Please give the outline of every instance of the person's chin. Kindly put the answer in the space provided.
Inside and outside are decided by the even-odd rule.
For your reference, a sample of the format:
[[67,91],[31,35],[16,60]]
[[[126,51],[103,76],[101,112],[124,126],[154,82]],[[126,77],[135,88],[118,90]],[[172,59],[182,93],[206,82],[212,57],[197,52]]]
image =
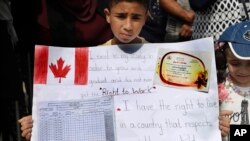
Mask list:
[[128,39],[121,39],[120,42],[126,44],[130,43],[132,41]]
[[248,86],[250,83],[250,78],[248,77],[238,77],[237,79],[238,83],[242,86]]

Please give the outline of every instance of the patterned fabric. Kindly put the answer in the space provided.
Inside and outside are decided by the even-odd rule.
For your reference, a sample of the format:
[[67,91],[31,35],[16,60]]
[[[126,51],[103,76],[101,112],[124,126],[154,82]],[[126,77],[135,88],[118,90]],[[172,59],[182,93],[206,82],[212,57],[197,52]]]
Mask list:
[[145,38],[148,41],[154,43],[164,42],[164,37],[166,33],[165,29],[166,27],[166,18],[167,16],[165,12],[160,6],[159,0],[149,0],[149,17],[148,17],[146,22],[141,31],[140,36]]
[[160,4],[159,0],[149,0],[149,4],[150,20],[156,21],[154,22],[161,24],[164,22],[165,22],[164,16],[166,16],[164,11],[160,6]]
[[[243,7],[242,0],[217,0],[214,4],[209,7],[206,11],[196,11],[196,18],[193,26],[194,30],[192,37],[194,39],[196,39],[213,36],[215,41],[217,41],[222,32],[229,26],[236,23],[240,22],[245,19],[246,19],[246,15]],[[250,2],[249,0],[245,0],[246,4],[248,10],[250,10]]]

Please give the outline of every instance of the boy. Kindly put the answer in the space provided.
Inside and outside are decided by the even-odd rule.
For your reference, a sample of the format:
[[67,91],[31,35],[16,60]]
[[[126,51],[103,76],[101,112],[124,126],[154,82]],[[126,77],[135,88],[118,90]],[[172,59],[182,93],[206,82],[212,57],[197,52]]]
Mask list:
[[[142,28],[146,21],[147,15],[148,5],[148,1],[146,0],[110,0],[109,8],[104,10],[106,17],[107,22],[110,24],[114,37],[108,41],[104,44],[102,45],[112,45],[123,44],[144,43],[148,43],[145,39],[138,36]],[[26,138],[28,141],[31,137],[31,133],[33,124],[32,122],[32,118],[31,116],[27,116],[19,120],[20,124],[21,124],[22,136]],[[227,121],[220,119],[221,123],[220,122],[220,127],[222,131],[229,129],[223,125],[227,125]],[[221,117],[225,117],[223,116],[227,113],[221,113]]]
[[[139,43],[147,43],[147,42],[144,38],[138,37],[139,34],[142,28],[146,21],[147,16],[148,4],[148,0],[110,0],[109,7],[104,10],[106,17],[107,22],[110,24],[114,37],[108,41],[104,44],[102,45],[113,45],[120,44]],[[21,125],[22,137],[23,137],[27,140],[30,140],[31,136],[32,128],[33,124],[32,117],[31,115],[24,117],[18,121]]]
[[109,7],[104,10],[106,17],[107,22],[110,24],[114,37],[102,45],[104,45],[126,44],[131,43],[147,43],[147,41],[143,38],[138,36],[141,31],[142,28],[146,21],[147,17],[148,4],[148,0],[110,0]]

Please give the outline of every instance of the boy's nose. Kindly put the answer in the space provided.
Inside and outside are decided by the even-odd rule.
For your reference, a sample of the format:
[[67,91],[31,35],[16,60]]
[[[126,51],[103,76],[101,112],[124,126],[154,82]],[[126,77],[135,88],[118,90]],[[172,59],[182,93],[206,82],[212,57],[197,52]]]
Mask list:
[[132,30],[132,24],[130,19],[126,19],[125,24],[124,26],[125,30]]

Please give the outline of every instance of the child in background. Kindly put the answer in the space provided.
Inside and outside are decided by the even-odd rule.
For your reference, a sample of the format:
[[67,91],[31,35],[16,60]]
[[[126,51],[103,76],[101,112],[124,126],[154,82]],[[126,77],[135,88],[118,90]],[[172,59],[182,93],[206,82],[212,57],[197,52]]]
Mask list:
[[[248,102],[250,99],[250,21],[246,21],[241,23],[236,24],[227,28],[220,37],[216,52],[217,72],[219,85],[219,89],[220,109],[223,110],[230,110],[234,112],[230,116],[230,124],[250,125],[249,121],[249,117],[250,109]],[[223,138],[223,141],[230,140],[229,136]]]
[[137,43],[147,43],[147,41],[143,38],[138,36],[140,32],[146,21],[147,17],[148,4],[148,0],[110,0],[109,7],[110,8],[105,8],[104,12],[105,12],[107,21],[110,25],[112,31],[115,37],[111,39],[102,45],[128,44]]

